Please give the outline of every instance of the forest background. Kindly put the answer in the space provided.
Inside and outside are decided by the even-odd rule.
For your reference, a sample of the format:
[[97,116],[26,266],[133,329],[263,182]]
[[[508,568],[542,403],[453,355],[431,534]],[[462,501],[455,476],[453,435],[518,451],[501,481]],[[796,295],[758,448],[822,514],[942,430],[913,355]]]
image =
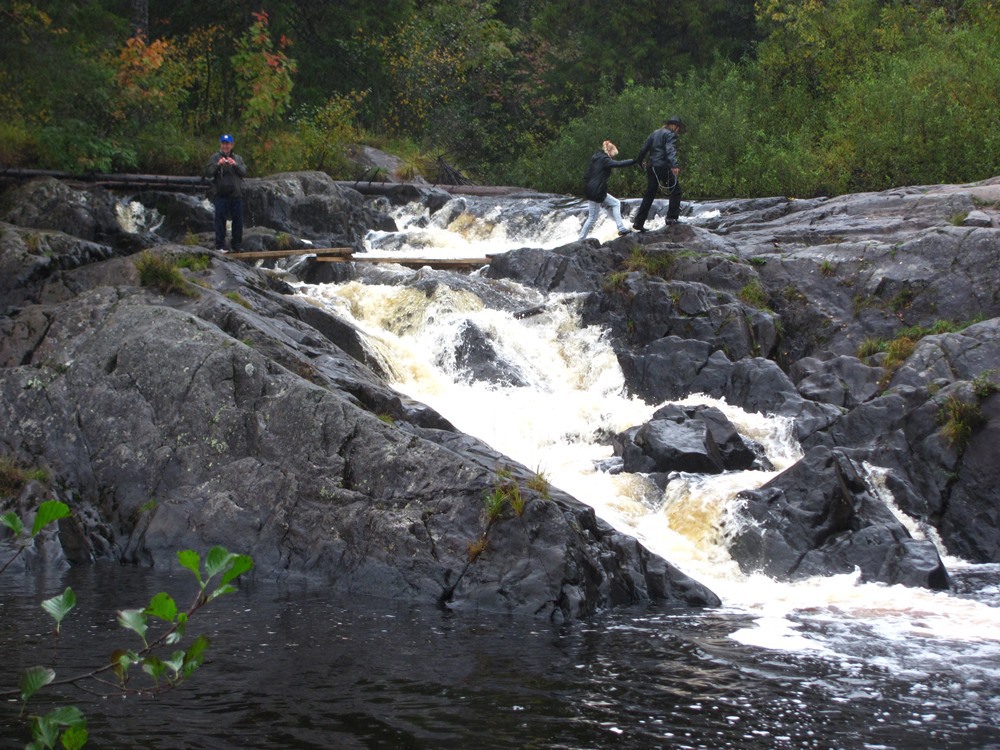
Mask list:
[[[610,4],[589,0],[129,0],[0,1],[0,167],[198,175],[222,132],[232,132],[254,175],[315,168],[342,180],[358,177],[347,150],[366,143],[403,157],[407,174],[434,180],[438,157],[481,184],[519,185],[550,192],[578,194],[589,157],[606,137],[619,144],[622,159],[636,155],[647,135],[669,115],[680,115],[687,125],[681,141],[686,195],[690,198],[833,195],[907,185],[977,181],[1000,174],[1000,0],[625,0]],[[616,171],[612,191],[622,196],[641,194],[644,177],[639,168]]]

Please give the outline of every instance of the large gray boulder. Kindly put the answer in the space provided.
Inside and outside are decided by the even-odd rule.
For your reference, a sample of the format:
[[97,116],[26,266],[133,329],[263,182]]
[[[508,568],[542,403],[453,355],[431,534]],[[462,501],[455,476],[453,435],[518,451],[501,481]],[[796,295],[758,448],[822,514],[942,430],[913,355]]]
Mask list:
[[868,487],[859,468],[845,456],[824,448],[816,448],[793,466],[759,489],[741,493],[742,506],[728,529],[729,547],[734,558],[745,572],[761,572],[776,578],[794,580],[817,575],[846,574],[858,569],[862,581],[943,589],[948,587],[948,575],[933,542],[913,539],[906,529]]
[[[454,428],[433,411],[398,396],[366,363],[364,339],[351,325],[287,295],[268,274],[213,255],[207,270],[188,272],[184,292],[165,295],[141,286],[133,258],[115,258],[52,274],[34,286],[34,299],[3,319],[0,370],[0,453],[25,466],[46,466],[75,515],[60,531],[65,561],[78,562],[109,556],[122,562],[169,567],[178,549],[222,545],[255,557],[255,575],[268,579],[312,578],[334,590],[561,619],[582,616],[610,606],[653,600],[695,607],[719,603],[714,594],[595,517],[593,510],[553,487],[546,495],[527,487],[532,473]],[[526,501],[522,515],[506,506],[498,519],[487,518],[483,499],[496,489],[501,468],[512,476]],[[199,253],[189,247],[162,245],[152,252],[167,259]]]

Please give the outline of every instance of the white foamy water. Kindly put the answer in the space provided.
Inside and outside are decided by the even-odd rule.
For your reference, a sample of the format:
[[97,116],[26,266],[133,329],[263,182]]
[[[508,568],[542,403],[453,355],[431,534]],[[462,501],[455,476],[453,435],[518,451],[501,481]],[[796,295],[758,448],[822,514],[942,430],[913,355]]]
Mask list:
[[[742,573],[725,548],[721,529],[734,512],[737,492],[760,486],[802,457],[788,419],[749,412],[695,393],[678,403],[711,405],[721,409],[745,437],[762,445],[776,471],[731,472],[716,476],[684,475],[670,482],[664,494],[645,476],[601,471],[612,455],[606,436],[646,422],[658,407],[629,397],[615,356],[600,329],[580,327],[574,296],[550,296],[542,313],[523,319],[487,308],[473,293],[439,289],[432,298],[404,287],[353,284],[300,286],[300,292],[355,320],[395,373],[397,390],[436,409],[462,431],[479,438],[594,508],[598,515],[711,588],[729,610],[752,614],[753,624],[733,632],[731,638],[747,645],[905,671],[916,680],[944,669],[965,684],[1000,680],[1000,610],[986,601],[914,588],[859,583],[857,575],[818,577],[789,584]],[[467,382],[451,356],[456,330],[469,321],[486,333],[503,359],[527,385],[509,388]],[[444,237],[442,257],[469,254],[470,246],[495,252],[532,244],[532,237],[480,239],[453,236],[448,226],[434,229]],[[580,222],[557,216],[535,235],[557,245],[574,241]],[[892,503],[877,467],[867,467],[872,489]],[[966,564],[940,550],[951,571]],[[914,537],[935,536],[906,519]],[[425,255],[433,248],[421,234],[419,253]],[[459,224],[464,232],[477,223],[468,217]],[[530,300],[537,292],[522,290],[523,297]]]

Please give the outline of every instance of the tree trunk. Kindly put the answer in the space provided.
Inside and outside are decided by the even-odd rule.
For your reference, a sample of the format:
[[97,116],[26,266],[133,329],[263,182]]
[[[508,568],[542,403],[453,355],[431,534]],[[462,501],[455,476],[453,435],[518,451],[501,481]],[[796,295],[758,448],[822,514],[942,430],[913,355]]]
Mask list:
[[131,0],[132,12],[132,23],[133,35],[149,42],[149,0]]

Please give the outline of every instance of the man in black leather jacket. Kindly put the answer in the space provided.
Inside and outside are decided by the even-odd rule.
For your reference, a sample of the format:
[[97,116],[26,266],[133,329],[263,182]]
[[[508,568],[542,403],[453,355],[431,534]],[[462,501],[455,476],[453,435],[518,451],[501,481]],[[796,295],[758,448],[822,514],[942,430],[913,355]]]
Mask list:
[[666,120],[663,126],[650,134],[635,161],[641,162],[648,157],[647,170],[647,188],[639,208],[634,217],[632,228],[639,233],[645,231],[644,225],[655,197],[661,186],[668,192],[669,201],[666,219],[667,225],[676,223],[679,217],[681,197],[681,190],[678,177],[680,169],[677,151],[678,137],[684,126],[679,117],[673,116]]

